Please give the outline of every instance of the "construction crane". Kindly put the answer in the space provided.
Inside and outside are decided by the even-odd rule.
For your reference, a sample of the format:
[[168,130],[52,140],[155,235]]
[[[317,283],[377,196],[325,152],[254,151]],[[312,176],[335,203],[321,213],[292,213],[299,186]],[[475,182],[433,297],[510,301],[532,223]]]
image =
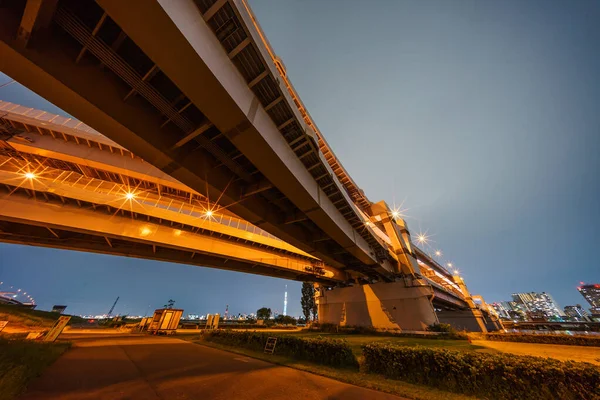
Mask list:
[[119,296],[118,296],[110,309],[107,315],[107,317],[110,317],[113,312],[114,309],[119,299]]

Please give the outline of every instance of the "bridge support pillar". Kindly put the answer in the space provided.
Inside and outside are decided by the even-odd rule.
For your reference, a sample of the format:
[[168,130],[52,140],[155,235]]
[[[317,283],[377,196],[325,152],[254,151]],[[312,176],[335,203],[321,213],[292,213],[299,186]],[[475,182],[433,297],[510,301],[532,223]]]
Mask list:
[[488,332],[487,326],[487,322],[482,313],[479,309],[473,308],[474,309],[460,310],[455,310],[449,311],[445,310],[436,312],[440,323],[444,323],[449,324],[456,329],[461,331],[465,330],[471,332]]
[[329,290],[318,288],[316,299],[320,323],[330,323],[342,326],[365,326],[380,329],[385,329],[415,331],[424,331],[428,325],[438,322],[435,311],[432,304],[433,290],[430,286],[409,286],[404,281],[358,285],[350,287],[336,288]]
[[493,317],[489,315],[485,318],[486,323],[485,324],[485,325],[488,332],[492,332],[497,331],[505,329],[504,328],[501,321],[496,317]]

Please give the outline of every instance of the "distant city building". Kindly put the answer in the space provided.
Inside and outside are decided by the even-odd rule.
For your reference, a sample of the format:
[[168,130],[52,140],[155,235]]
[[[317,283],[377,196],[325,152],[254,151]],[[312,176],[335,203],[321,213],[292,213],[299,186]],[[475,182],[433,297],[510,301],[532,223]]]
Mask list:
[[578,290],[581,294],[591,306],[590,310],[593,315],[600,315],[600,284],[589,284],[578,287]]
[[54,305],[51,311],[52,312],[56,312],[62,314],[66,310],[67,306],[65,305]]
[[509,309],[506,308],[503,303],[499,303],[498,302],[490,304],[492,307],[496,312],[500,318],[506,319],[510,319]]
[[551,295],[545,292],[538,293],[536,292],[529,292],[527,293],[515,293],[512,295],[513,301],[519,305],[522,305],[530,319],[536,320],[543,319],[559,319],[566,315],[554,300]]
[[588,315],[589,315],[583,308],[580,304],[578,304],[574,306],[565,306],[564,309],[566,315],[576,320],[585,320]]
[[525,306],[519,303],[512,301],[504,301],[491,304],[492,307],[497,313],[500,318],[513,320],[514,321],[521,321],[529,319],[527,314],[528,310]]

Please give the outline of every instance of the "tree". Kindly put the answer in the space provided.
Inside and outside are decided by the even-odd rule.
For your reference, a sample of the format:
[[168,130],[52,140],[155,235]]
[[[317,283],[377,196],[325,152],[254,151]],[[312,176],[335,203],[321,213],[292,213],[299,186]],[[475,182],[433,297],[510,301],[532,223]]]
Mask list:
[[311,316],[311,312],[313,313],[313,317],[317,313],[313,311],[316,307],[314,296],[314,285],[309,282],[303,282],[301,292],[301,303],[303,314],[307,322]]
[[269,308],[264,307],[260,309],[258,309],[256,314],[258,319],[268,320],[270,317],[272,313],[271,309]]
[[170,309],[172,309],[175,303],[175,301],[171,299],[169,299],[167,304],[164,305],[163,308]]

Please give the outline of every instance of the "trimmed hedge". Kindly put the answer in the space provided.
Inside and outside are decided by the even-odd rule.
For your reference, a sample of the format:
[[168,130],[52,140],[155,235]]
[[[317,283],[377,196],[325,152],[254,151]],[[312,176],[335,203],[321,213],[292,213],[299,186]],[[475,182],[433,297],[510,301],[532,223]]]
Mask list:
[[271,337],[277,337],[277,341],[275,350],[275,354],[282,355],[326,365],[346,367],[358,369],[358,362],[351,349],[345,341],[332,339],[318,338],[305,338],[283,335],[273,335],[268,333],[258,332],[242,332],[219,330],[213,331],[205,332],[203,336],[207,341],[240,347],[252,350],[263,351],[268,338]]
[[498,333],[489,333],[484,335],[485,339],[493,341],[516,342],[547,344],[569,345],[586,346],[595,346],[600,347],[600,336],[592,336],[576,335],[574,336],[568,335],[544,334]]
[[316,331],[325,333],[329,333],[349,335],[353,334],[360,335],[385,336],[398,337],[450,340],[468,340],[468,336],[466,332],[462,331],[457,331],[453,329],[449,331],[442,331],[430,330],[427,332],[404,332],[392,330],[378,330],[371,327],[357,326],[341,326],[329,323],[324,323],[310,329],[312,331]]
[[365,366],[369,372],[382,374],[389,378],[398,379],[414,383],[427,385],[455,392],[480,396],[489,399],[600,399],[600,369],[588,363],[563,362],[545,358],[470,352],[459,352],[440,349],[431,349],[419,347],[393,347],[382,345],[365,345],[363,349]]

